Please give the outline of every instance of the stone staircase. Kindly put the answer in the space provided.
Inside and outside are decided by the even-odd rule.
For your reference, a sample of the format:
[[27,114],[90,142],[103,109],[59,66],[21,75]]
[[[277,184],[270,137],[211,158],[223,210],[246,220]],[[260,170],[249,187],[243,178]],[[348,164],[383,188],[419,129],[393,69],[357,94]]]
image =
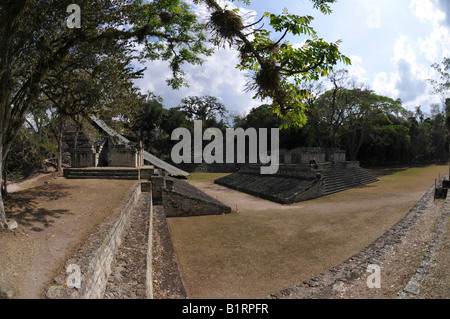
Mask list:
[[351,166],[347,166],[344,164],[337,163],[322,172],[322,176],[324,177],[324,195],[328,195],[368,184],[373,183],[379,180],[374,176],[361,167]]

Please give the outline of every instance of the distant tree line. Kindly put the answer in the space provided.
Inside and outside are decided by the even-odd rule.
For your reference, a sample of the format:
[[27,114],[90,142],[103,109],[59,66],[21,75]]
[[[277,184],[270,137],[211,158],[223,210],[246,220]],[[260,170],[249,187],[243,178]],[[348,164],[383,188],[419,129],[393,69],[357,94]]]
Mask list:
[[[316,82],[309,85],[308,90],[315,93],[306,101],[308,121],[303,127],[288,127],[280,131],[280,147],[288,149],[299,147],[308,147],[339,148],[346,151],[348,160],[359,160],[365,165],[386,165],[440,163],[447,162],[449,157],[450,98],[446,99],[444,103],[431,105],[429,114],[424,113],[421,106],[417,106],[414,111],[406,110],[399,99],[395,100],[391,98],[377,94],[362,84],[349,77],[348,72],[341,69],[330,76],[327,83]],[[262,105],[253,109],[246,116],[236,116],[234,125],[245,128],[252,127],[283,127],[284,121],[271,113],[269,105]]]

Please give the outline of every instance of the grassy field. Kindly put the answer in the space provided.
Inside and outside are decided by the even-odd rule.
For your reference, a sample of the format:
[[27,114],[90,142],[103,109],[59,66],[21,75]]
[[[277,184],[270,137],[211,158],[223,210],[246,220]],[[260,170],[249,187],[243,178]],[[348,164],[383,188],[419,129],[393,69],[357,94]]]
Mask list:
[[380,178],[379,182],[306,202],[288,206],[277,204],[228,189],[212,183],[214,179],[225,174],[193,173],[187,181],[231,207],[234,212],[227,215],[168,219],[169,227],[189,298],[259,298],[309,279],[342,262],[372,242],[405,215],[424,194],[439,176],[448,171],[448,166],[428,166],[409,168],[381,169],[371,170]]

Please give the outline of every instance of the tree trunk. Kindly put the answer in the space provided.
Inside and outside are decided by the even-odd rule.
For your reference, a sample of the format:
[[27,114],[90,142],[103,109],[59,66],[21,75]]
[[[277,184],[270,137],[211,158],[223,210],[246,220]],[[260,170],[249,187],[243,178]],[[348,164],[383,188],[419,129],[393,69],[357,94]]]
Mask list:
[[63,144],[63,127],[62,129],[63,124],[61,123],[59,128],[58,137],[58,152],[57,167],[57,171],[60,172],[62,171],[62,158]]
[[2,192],[3,196],[7,196],[8,195],[7,178],[7,172],[6,167],[3,168],[4,172],[3,181],[3,185]]
[[[6,215],[4,207],[3,198],[3,197],[0,191],[0,228],[4,229],[7,227],[6,223],[7,223]],[[2,142],[3,134],[0,133],[0,185],[2,184],[3,180],[3,159],[2,161],[3,155],[3,147]]]

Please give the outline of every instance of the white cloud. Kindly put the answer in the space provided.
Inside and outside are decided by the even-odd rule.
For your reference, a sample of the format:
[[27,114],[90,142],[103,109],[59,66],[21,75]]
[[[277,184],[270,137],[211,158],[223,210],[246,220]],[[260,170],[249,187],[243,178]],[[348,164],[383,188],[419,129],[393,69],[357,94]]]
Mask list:
[[147,63],[147,69],[145,72],[144,79],[139,80],[135,83],[140,87],[142,92],[145,93],[149,90],[158,95],[162,96],[167,107],[173,107],[178,105],[184,97],[191,96],[196,96],[211,95],[219,98],[230,111],[241,113],[247,112],[252,108],[263,103],[252,99],[254,93],[251,92],[247,93],[243,90],[247,80],[245,76],[245,73],[235,68],[238,61],[236,53],[228,49],[218,49],[213,56],[205,58],[205,62],[200,66],[194,66],[188,65],[184,68],[187,75],[186,77],[189,87],[174,91],[166,84],[165,80],[171,76],[170,70],[167,62],[157,61]]
[[437,5],[445,14],[446,15],[445,22],[449,28],[450,26],[450,2],[447,0],[435,0],[437,4]]
[[[448,0],[433,0],[435,1],[427,0],[411,0],[409,7],[413,14],[420,19],[420,21],[432,27],[430,34],[426,38],[419,37],[418,41],[420,48],[420,52],[424,54],[426,59],[431,63],[435,63],[438,58],[443,55],[445,56],[450,53],[450,30],[449,28],[450,24],[445,24],[446,20],[450,20],[450,5]],[[447,13],[443,12],[442,9],[447,11]]]
[[411,0],[409,7],[414,14],[424,23],[432,23],[436,21],[441,22],[445,20],[445,13],[438,9],[435,5],[431,0]]
[[348,67],[348,71],[350,76],[356,78],[358,82],[365,83],[367,83],[368,80],[366,76],[367,76],[367,71],[362,67],[363,65],[363,60],[361,57],[354,55],[350,55],[349,58],[350,58],[352,62],[351,66]]
[[410,40],[407,36],[401,35],[400,35],[395,44],[394,49],[394,55],[391,59],[391,60],[393,64],[397,64],[400,60],[405,60],[409,63],[412,64],[416,64],[416,56],[415,51],[412,47]]
[[372,87],[375,92],[382,95],[388,96],[394,98],[398,98],[399,96],[399,92],[397,88],[396,87],[396,82],[397,82],[399,78],[397,73],[392,73],[388,75],[386,72],[380,72],[376,74],[374,79],[372,83]]
[[[145,71],[144,78],[136,81],[136,85],[141,88],[142,92],[152,91],[155,95],[160,95],[164,100],[165,107],[174,107],[179,105],[182,99],[188,96],[200,96],[209,95],[217,97],[225,106],[230,111],[242,114],[247,112],[252,108],[260,105],[264,102],[252,99],[254,92],[245,93],[244,89],[247,79],[244,72],[235,68],[238,63],[237,52],[229,49],[216,49],[212,56],[204,58],[204,63],[198,66],[186,65],[182,68],[186,73],[186,79],[189,87],[184,87],[179,90],[172,90],[166,83],[166,79],[171,77],[171,74],[168,63],[163,61],[154,61],[146,63],[147,70]],[[256,15],[255,11],[250,10],[243,8],[239,8],[245,23],[252,23]],[[204,5],[193,5],[194,12],[203,20],[209,15],[208,11]],[[230,9],[234,9],[238,7],[232,1],[219,1],[220,6]]]
[[395,43],[391,60],[394,71],[389,73],[381,72],[376,75],[372,85],[375,91],[394,98],[401,98],[405,105],[417,104],[428,99],[423,96],[428,97],[429,87],[427,81],[431,76],[431,67],[423,65],[419,63],[419,59],[414,48],[415,42],[406,36],[400,35]]

